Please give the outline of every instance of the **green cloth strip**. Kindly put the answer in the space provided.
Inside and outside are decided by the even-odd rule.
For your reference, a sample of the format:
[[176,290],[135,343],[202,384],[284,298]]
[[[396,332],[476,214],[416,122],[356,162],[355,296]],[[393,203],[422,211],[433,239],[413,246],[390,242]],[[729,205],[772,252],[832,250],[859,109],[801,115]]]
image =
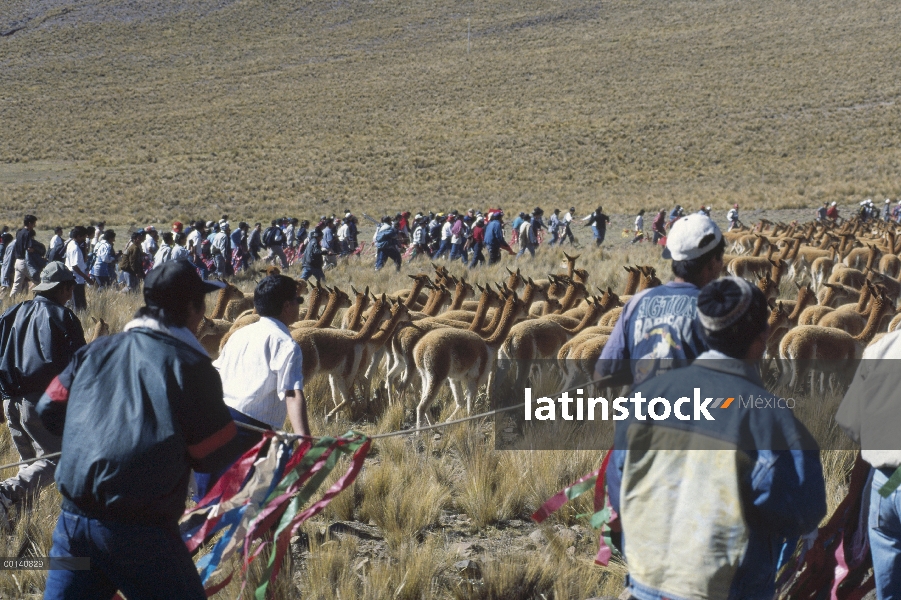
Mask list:
[[888,498],[901,484],[901,466],[899,466],[885,483],[878,491],[879,495],[884,498]]

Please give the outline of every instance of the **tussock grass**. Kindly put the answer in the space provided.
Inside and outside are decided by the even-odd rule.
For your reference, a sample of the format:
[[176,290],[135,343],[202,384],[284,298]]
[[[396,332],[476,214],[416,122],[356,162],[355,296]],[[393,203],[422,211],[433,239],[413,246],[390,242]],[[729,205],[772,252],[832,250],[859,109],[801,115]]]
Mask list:
[[286,212],[311,217],[351,208],[373,212],[495,204],[576,206],[582,214],[601,202],[609,211],[629,214],[658,204],[711,205],[720,213],[737,200],[760,208],[809,207],[817,202],[899,194],[897,150],[890,144],[899,112],[898,39],[872,33],[899,29],[901,8],[894,3],[821,1],[812,4],[680,0],[662,5],[648,0],[472,3],[447,2],[275,4],[261,0],[140,5],[92,0],[70,5],[9,0],[0,16],[0,32],[23,28],[1,40],[3,137],[0,151],[0,219],[14,219],[27,209],[52,219],[70,219],[73,213],[123,224],[157,222],[220,211],[268,219]]
[[[604,453],[584,447],[607,448],[610,444],[601,431],[598,439],[584,438],[569,451],[531,449],[495,450],[492,423],[469,422],[419,436],[379,439],[354,486],[337,497],[321,515],[308,524],[273,588],[275,598],[311,597],[316,598],[535,598],[579,598],[619,594],[626,569],[620,562],[603,569],[592,564],[598,533],[584,529],[573,546],[562,542],[562,528],[588,525],[579,515],[592,512],[591,494],[567,504],[540,527],[550,542],[545,546],[528,545],[530,527],[511,523],[528,523],[529,515],[554,493],[599,466]],[[359,401],[352,411],[327,424],[322,419],[332,405],[326,378],[316,377],[305,386],[310,403],[311,426],[316,434],[338,435],[352,428],[372,434],[412,427],[419,385],[411,386],[405,403],[386,404]],[[578,266],[590,270],[590,285],[609,285],[619,292],[625,280],[624,264],[651,264],[665,281],[668,277],[667,265],[660,260],[658,250],[645,244],[623,248],[582,248]],[[0,555],[47,555],[59,509],[59,493],[48,488],[11,536],[0,536]],[[381,293],[410,286],[406,273],[432,270],[426,261],[406,267],[399,275],[391,271],[373,272],[371,257],[328,271],[329,283],[348,291],[350,283]],[[562,270],[562,251],[542,248],[534,260],[504,261],[501,265],[469,271],[451,264],[451,272],[478,283],[503,281],[509,265],[536,279]],[[88,310],[79,315],[89,330],[91,317],[106,319],[116,334],[141,304],[141,295],[88,289]],[[849,448],[841,433],[823,419],[840,399],[829,394],[798,404],[805,422],[825,425],[812,431],[825,448]],[[822,451],[830,512],[846,493],[854,451],[842,449]],[[40,597],[47,574],[37,571],[22,571],[0,579],[0,596],[19,598]],[[460,541],[476,541],[487,548],[475,556],[481,578],[466,577],[452,567],[459,559],[452,546]],[[351,535],[322,533],[335,520],[375,524],[383,540],[358,540]],[[559,375],[548,368],[533,381],[537,394],[551,394],[559,384]],[[5,427],[0,427],[0,464],[19,460]],[[453,405],[446,389],[433,407],[432,421],[448,418]],[[250,293],[259,275],[255,273],[237,279],[238,288]],[[241,586],[234,582],[217,597],[238,598]],[[251,570],[249,591],[261,575],[258,565]],[[487,399],[481,393],[475,410],[488,409]],[[339,466],[324,486],[330,485],[344,470]],[[383,385],[383,371],[373,381],[373,390]],[[782,291],[785,298],[795,295],[790,288]],[[542,440],[531,437],[540,448]]]
[[470,429],[461,429],[461,434],[456,436],[454,447],[462,464],[462,472],[457,484],[458,495],[455,499],[455,503],[472,521],[472,525],[478,529],[522,515],[526,504],[526,499],[522,482],[522,474],[515,470],[516,465],[510,452],[495,451],[493,441],[486,441],[485,436]]
[[440,469],[442,465],[433,463],[425,456],[408,447],[407,441],[400,439],[389,439],[380,444],[389,450],[382,452],[380,463],[369,468],[362,478],[363,500],[360,509],[361,520],[374,522],[385,534],[389,547],[397,549],[408,540],[420,538],[426,529],[437,525],[441,510],[449,505],[451,491],[440,480],[435,470]]

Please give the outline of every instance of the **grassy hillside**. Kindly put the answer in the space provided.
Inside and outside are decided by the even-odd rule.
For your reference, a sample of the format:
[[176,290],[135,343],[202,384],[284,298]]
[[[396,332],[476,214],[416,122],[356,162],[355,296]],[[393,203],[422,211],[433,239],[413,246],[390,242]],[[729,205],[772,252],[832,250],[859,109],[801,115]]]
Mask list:
[[899,120],[901,4],[877,2],[670,1],[535,1],[291,2],[210,0],[127,3],[120,0],[5,0],[0,25],[0,222],[16,220],[25,209],[65,222],[103,217],[115,222],[157,221],[225,211],[253,219],[288,213],[308,215],[350,207],[369,210],[487,206],[576,205],[582,213],[601,201],[610,212],[628,212],[647,203],[725,206],[735,200],[763,208],[811,206],[815,201],[901,194],[896,128]]

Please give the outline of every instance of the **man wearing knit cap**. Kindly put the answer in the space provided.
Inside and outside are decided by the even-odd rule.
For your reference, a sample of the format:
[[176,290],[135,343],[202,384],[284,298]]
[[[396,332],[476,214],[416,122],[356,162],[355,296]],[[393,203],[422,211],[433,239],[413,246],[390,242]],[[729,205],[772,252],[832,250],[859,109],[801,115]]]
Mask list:
[[723,266],[724,241],[720,229],[709,217],[699,214],[691,214],[675,221],[668,236],[664,257],[672,260],[673,282],[638,293],[627,302],[599,359],[596,370],[599,377],[610,377],[613,385],[639,383],[656,372],[687,365],[707,348],[695,325],[697,294],[702,287],[719,276]]
[[[629,566],[627,587],[632,597],[641,600],[665,598],[701,598],[725,600],[733,598],[772,598],[775,592],[776,560],[782,541],[815,531],[826,511],[825,488],[817,444],[784,401],[764,389],[755,362],[763,356],[768,335],[768,308],[764,294],[743,279],[731,277],[708,283],[697,297],[697,326],[709,348],[692,365],[650,379],[634,389],[630,405],[638,407],[616,425],[615,444],[606,478],[612,506],[622,518],[622,549]],[[747,401],[747,397],[767,400],[765,407]]]

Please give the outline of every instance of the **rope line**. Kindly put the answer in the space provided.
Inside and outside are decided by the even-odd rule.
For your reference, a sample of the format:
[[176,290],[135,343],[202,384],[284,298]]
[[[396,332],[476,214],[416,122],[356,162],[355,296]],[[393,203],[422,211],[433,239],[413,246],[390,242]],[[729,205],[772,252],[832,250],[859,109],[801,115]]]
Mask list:
[[[484,418],[521,408],[525,405],[525,401],[518,404],[489,411],[453,420],[429,425],[425,427],[400,430],[367,436],[368,438],[373,440],[412,434],[441,428],[453,425]],[[301,439],[315,441],[322,439],[322,436],[309,436],[291,433],[280,430],[271,430],[235,421],[235,426],[248,430],[264,433],[273,432],[277,437],[285,439]],[[21,461],[0,466],[0,470],[30,464],[37,461],[60,457],[61,451],[32,459]],[[581,384],[559,392],[566,393],[609,380],[609,376]]]
[[61,452],[55,452],[57,453],[48,454],[37,458],[26,460],[21,461],[0,466],[0,470],[18,466],[25,465],[42,460],[50,459],[59,457],[61,454]]

